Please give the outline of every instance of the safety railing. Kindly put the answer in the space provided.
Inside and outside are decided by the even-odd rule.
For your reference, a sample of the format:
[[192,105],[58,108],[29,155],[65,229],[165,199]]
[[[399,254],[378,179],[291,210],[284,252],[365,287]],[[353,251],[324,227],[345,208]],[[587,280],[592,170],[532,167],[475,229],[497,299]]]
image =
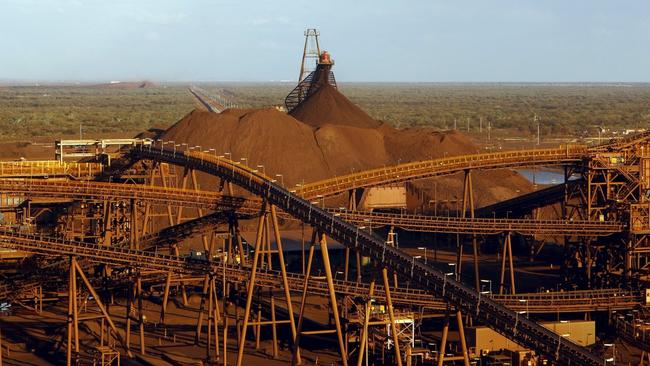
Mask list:
[[[131,153],[139,158],[160,160],[168,163],[186,166],[220,177],[244,188],[304,222],[312,226],[348,247],[358,250],[380,265],[395,271],[437,294],[451,304],[460,308],[508,338],[516,338],[518,342],[560,362],[575,365],[600,365],[603,360],[584,348],[568,340],[564,340],[551,331],[526,318],[521,319],[517,313],[512,311],[466,286],[449,278],[445,274],[397,249],[389,246],[383,239],[363,231],[359,231],[358,227],[323,210],[308,201],[293,194],[277,184],[248,169],[243,169],[239,166],[216,162],[217,158],[207,154],[197,153],[187,154],[166,149],[161,142],[160,147],[142,147],[133,149]],[[547,161],[557,161],[557,157],[550,157]],[[577,153],[570,159],[578,159]],[[571,154],[567,146],[567,156]]]
[[464,155],[403,164],[395,166],[373,169],[361,172],[337,177],[299,186],[293,192],[308,199],[337,194],[356,188],[393,183],[408,180],[425,178],[445,174],[451,174],[469,169],[507,168],[538,165],[560,165],[578,162],[588,155],[588,150],[586,146],[578,145],[574,146],[568,145],[562,148],[512,151],[497,153],[491,153]]
[[454,233],[483,234],[497,234],[503,232],[516,232],[527,235],[545,234],[566,235],[585,235],[604,236],[623,231],[624,224],[617,222],[578,220],[544,220],[522,219],[442,217],[408,214],[399,214],[353,211],[338,209],[330,209],[329,212],[348,221],[364,225],[379,226],[393,226],[408,230]]
[[0,178],[19,178],[69,176],[81,179],[83,178],[88,179],[95,177],[103,171],[103,164],[95,163],[62,162],[51,160],[53,161],[8,161],[0,162]]
[[233,209],[241,207],[253,208],[259,205],[259,201],[224,195],[215,192],[185,189],[126,184],[105,183],[84,181],[58,181],[30,180],[26,181],[18,180],[0,180],[0,191],[38,196],[49,196],[69,198],[103,199],[132,199],[145,201],[156,204],[203,208],[210,209],[229,207]]

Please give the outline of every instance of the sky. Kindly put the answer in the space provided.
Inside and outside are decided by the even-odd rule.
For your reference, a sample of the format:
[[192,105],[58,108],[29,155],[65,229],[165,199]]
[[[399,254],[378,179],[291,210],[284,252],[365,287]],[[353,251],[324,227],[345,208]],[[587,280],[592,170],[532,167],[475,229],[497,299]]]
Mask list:
[[297,79],[306,28],[318,28],[322,47],[331,53],[336,62],[335,70],[337,81],[388,82],[650,82],[650,1],[642,0],[353,0],[304,1],[298,0],[108,0],[0,0],[0,80],[61,81],[151,80],[156,81],[264,81]]

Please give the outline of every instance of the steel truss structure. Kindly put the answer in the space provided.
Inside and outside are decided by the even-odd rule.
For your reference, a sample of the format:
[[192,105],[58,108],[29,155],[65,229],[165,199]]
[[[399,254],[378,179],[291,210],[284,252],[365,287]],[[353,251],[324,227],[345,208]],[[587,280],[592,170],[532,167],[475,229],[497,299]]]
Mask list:
[[[224,293],[240,292],[246,301],[239,334],[238,365],[244,362],[248,327],[254,330],[257,345],[261,327],[272,327],[274,357],[278,357],[278,326],[289,326],[294,364],[301,362],[301,338],[330,333],[335,335],[343,365],[356,356],[359,365],[370,344],[372,327],[382,323],[394,354],[394,363],[401,364],[414,347],[401,324],[413,306],[426,306],[430,312],[457,320],[461,334],[466,316],[562,364],[599,365],[604,360],[517,313],[524,309],[528,312],[586,311],[628,309],[643,302],[639,290],[610,289],[544,294],[516,294],[510,234],[534,235],[547,232],[567,237],[566,250],[579,254],[588,271],[602,271],[594,253],[607,253],[607,270],[618,270],[628,284],[641,279],[648,266],[647,238],[650,213],[646,199],[650,165],[646,159],[644,137],[591,148],[570,146],[554,149],[483,154],[433,160],[368,171],[305,185],[291,191],[255,170],[229,160],[199,152],[169,150],[163,142],[139,144],[127,152],[127,161],[151,160],[144,185],[56,180],[38,180],[33,177],[51,177],[93,179],[106,173],[105,166],[81,165],[72,170],[60,164],[31,169],[28,163],[1,170],[0,191],[25,198],[65,198],[72,202],[63,212],[59,226],[35,235],[9,227],[0,232],[1,246],[47,256],[64,256],[68,265],[68,360],[79,354],[78,332],[79,316],[75,304],[80,295],[77,279],[81,277],[85,290],[97,300],[98,316],[92,319],[108,324],[106,342],[99,345],[108,358],[114,357],[115,342],[121,344],[125,354],[131,354],[131,322],[138,324],[141,353],[145,353],[142,303],[143,283],[159,286],[162,293],[161,319],[163,323],[173,284],[179,284],[184,303],[191,287],[199,288],[202,298],[195,336],[200,340],[207,319],[206,358],[225,357],[225,344],[232,317]],[[499,287],[502,295],[486,295],[455,280],[461,273],[450,276],[390,245],[391,241],[356,226],[368,222],[378,226],[467,235],[477,260],[476,235],[505,234]],[[564,165],[566,181],[563,187],[562,216],[555,220],[539,220],[528,218],[475,218],[471,174],[472,170],[534,166],[539,165]],[[357,189],[457,173],[465,173],[462,217],[448,218],[323,209],[317,200],[345,193],[354,198]],[[300,275],[286,271],[279,220],[297,220],[314,229],[305,273]],[[127,323],[122,335],[104,307],[87,270],[92,263],[101,263],[108,277],[119,277],[114,286],[127,290]],[[309,293],[327,297],[334,322],[332,330],[303,330],[304,304]],[[2,298],[28,303],[34,294],[42,299],[43,283],[28,276],[11,284],[0,284]],[[362,283],[361,266],[357,265],[356,281],[347,281],[349,252],[368,258],[377,266],[382,285]],[[328,237],[347,247],[344,280],[336,279],[328,259]],[[205,259],[180,257],[178,242],[193,236],[200,237]],[[200,172],[221,178],[221,192],[200,191],[195,173]],[[257,220],[255,242],[246,244],[240,233],[240,220]],[[265,321],[254,300],[258,294],[268,294],[269,319]],[[325,277],[313,277],[315,248],[320,249]],[[352,331],[340,319],[352,319],[347,312],[353,302],[358,326]],[[301,294],[301,310],[295,315],[288,304],[293,294]],[[232,184],[247,190],[254,198],[234,197]],[[597,237],[617,238],[620,247],[590,239]],[[373,313],[372,306],[377,303],[386,305],[386,314]],[[577,173],[584,179],[576,184],[568,179]],[[461,359],[468,362],[467,347],[463,345]],[[443,350],[450,319],[445,320]],[[175,177],[170,166],[177,166],[182,172]],[[281,306],[289,313],[280,317],[277,311]],[[348,343],[352,338],[358,345],[352,351]],[[459,239],[458,258],[462,257],[463,245]],[[481,279],[475,260],[475,279]],[[170,255],[160,254],[161,249],[169,249]],[[410,287],[400,286],[396,276]],[[614,260],[616,256],[624,259],[622,264]],[[36,301],[35,310],[43,309]]]

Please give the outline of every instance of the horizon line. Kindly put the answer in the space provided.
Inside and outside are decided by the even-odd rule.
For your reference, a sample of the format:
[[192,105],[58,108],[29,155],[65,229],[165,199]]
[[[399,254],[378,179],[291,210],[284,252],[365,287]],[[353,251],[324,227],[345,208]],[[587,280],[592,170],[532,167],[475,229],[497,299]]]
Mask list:
[[[92,80],[40,79],[4,79],[0,78],[0,85],[5,86],[26,86],[26,84],[44,84],[40,86],[53,85],[78,86],[93,85],[114,85],[134,83],[142,83],[147,82],[157,84],[189,84],[234,83],[254,83],[297,84],[298,80],[287,80],[283,79],[275,80],[173,80],[160,80],[144,78],[142,79],[125,79],[121,80],[113,79],[109,80],[105,79]],[[650,84],[650,81],[603,80],[589,81],[584,80],[566,81],[562,80],[550,81],[498,81],[494,80],[486,81],[456,81],[452,80],[436,81],[383,80],[379,81],[354,80],[348,81],[338,81],[339,84],[351,84],[355,83],[374,84]],[[31,86],[38,86],[40,85],[28,85]]]

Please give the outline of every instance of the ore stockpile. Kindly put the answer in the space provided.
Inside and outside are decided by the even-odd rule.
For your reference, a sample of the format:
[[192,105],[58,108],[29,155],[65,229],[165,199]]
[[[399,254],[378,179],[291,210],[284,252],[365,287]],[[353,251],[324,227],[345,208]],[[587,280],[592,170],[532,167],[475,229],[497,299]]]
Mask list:
[[[2,276],[0,284],[2,359],[7,364],[169,364],[328,364],[387,365],[518,364],[603,365],[626,357],[634,363],[649,355],[647,294],[649,259],[650,208],[647,192],[650,187],[650,136],[640,134],[591,146],[575,144],[545,149],[486,151],[458,131],[437,131],[425,128],[397,129],[374,119],[345,97],[334,79],[330,57],[322,51],[316,69],[307,75],[286,98],[287,113],[276,108],[256,109],[227,108],[197,89],[191,92],[208,111],[195,110],[163,131],[144,133],[132,139],[56,141],[56,160],[0,162]],[[515,170],[548,166],[566,177],[559,185],[535,186]]]

